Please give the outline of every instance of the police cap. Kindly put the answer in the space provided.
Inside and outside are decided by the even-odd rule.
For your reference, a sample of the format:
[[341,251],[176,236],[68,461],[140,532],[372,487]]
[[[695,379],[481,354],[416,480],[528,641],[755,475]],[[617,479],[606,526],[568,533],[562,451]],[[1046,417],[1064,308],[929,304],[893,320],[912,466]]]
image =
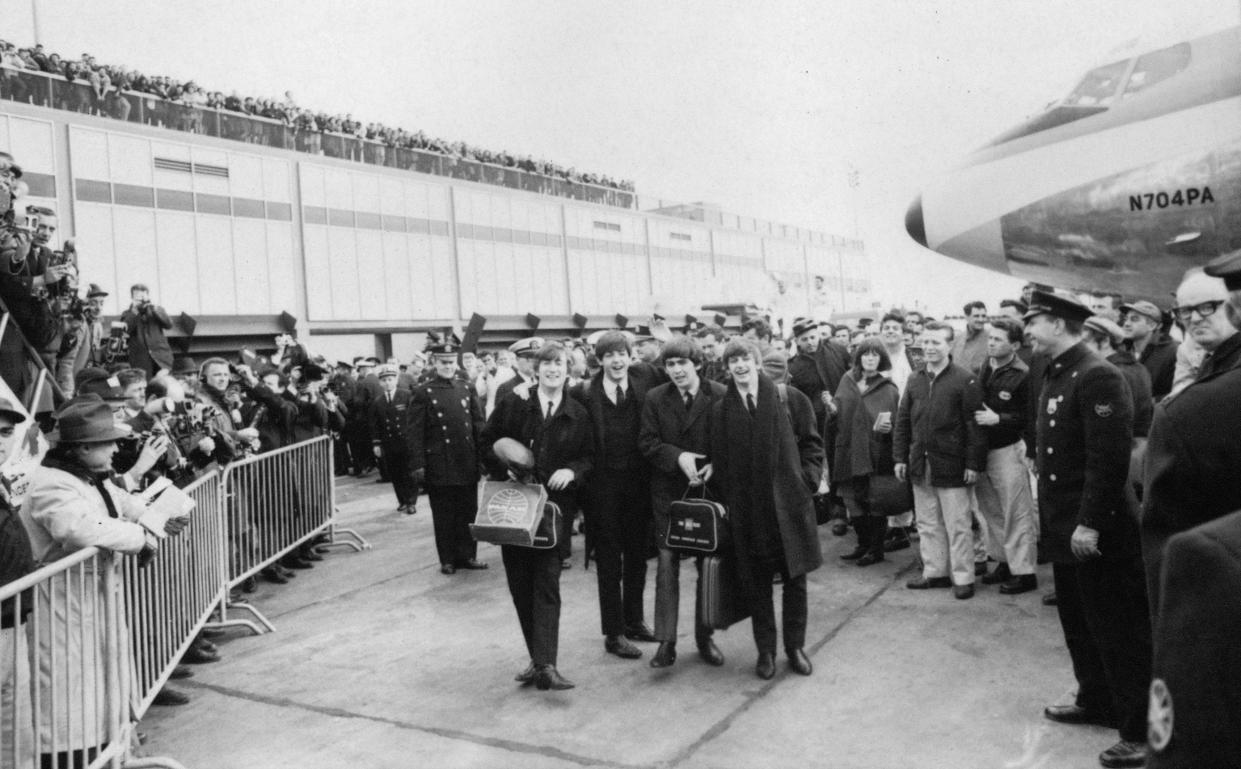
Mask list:
[[1241,290],[1241,248],[1221,255],[1215,258],[1204,267],[1204,271],[1207,275],[1224,279],[1227,290],[1232,291]]
[[1090,309],[1075,300],[1048,292],[1035,290],[1032,295],[1028,311],[1023,316],[1023,321],[1027,322],[1036,317],[1044,314],[1068,320],[1084,321],[1093,314]]

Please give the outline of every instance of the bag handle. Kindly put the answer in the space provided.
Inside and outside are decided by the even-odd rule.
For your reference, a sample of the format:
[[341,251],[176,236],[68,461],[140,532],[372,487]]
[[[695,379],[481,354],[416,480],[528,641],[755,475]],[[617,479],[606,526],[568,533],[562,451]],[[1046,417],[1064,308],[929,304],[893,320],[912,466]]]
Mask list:
[[[706,500],[710,498],[709,490],[706,483],[700,484],[701,492],[697,499],[701,499]],[[690,495],[694,487],[692,484],[687,484],[687,487],[680,500],[683,501],[693,498]]]

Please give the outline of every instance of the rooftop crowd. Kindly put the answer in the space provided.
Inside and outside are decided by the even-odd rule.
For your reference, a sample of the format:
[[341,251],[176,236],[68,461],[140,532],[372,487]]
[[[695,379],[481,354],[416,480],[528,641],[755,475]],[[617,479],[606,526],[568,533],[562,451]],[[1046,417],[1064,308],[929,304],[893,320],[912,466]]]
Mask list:
[[[37,212],[21,221],[10,208],[0,242],[0,286],[5,305],[70,399],[47,420],[52,444],[15,519],[16,500],[4,499],[2,583],[89,543],[140,554],[151,545],[140,529],[118,529],[110,540],[57,535],[64,487],[82,492],[83,515],[109,519],[103,494],[124,496],[163,476],[182,484],[241,457],[332,434],[337,475],[377,475],[392,485],[399,514],[415,515],[419,493],[429,501],[441,574],[487,569],[471,533],[481,479],[531,478],[543,486],[561,516],[549,516],[551,548],[501,546],[504,572],[530,660],[515,680],[543,691],[575,687],[557,668],[560,574],[573,566],[573,534],[584,530],[585,553],[596,565],[603,652],[631,661],[645,655],[638,643],[657,643],[648,664],[667,669],[678,662],[679,570],[685,554],[667,539],[676,501],[702,487],[726,507],[731,540],[712,556],[693,559],[702,580],[734,584],[739,611],[725,620],[697,594],[693,621],[696,656],[710,666],[724,663],[712,631],[748,616],[752,624],[758,678],[774,678],[781,645],[790,671],[809,676],[807,574],[823,564],[819,525],[857,543],[840,557],[863,568],[893,557],[915,557],[922,568],[906,588],[970,601],[986,588],[1054,605],[1078,688],[1073,702],[1048,704],[1047,720],[1116,728],[1119,740],[1098,756],[1102,766],[1226,766],[1238,752],[1235,671],[1223,662],[1235,647],[1235,587],[1241,503],[1241,251],[1186,274],[1169,308],[1104,292],[1079,296],[1030,283],[1021,296],[966,304],[964,327],[899,309],[848,326],[799,317],[786,327],[749,316],[736,334],[713,322],[672,330],[665,321],[564,339],[524,338],[504,349],[464,349],[453,335],[430,334],[426,351],[402,362],[365,356],[330,362],[291,337],[280,337],[268,359],[246,354],[197,362],[174,355],[162,333],[171,323],[144,285],[131,286],[129,307],[112,326],[99,316],[99,285],[80,298],[74,270],[54,251],[55,214]],[[35,382],[21,335],[6,330],[1,348],[4,381],[23,400]],[[311,541],[260,574],[281,585],[319,558]],[[0,446],[11,446],[22,412],[0,401]],[[647,622],[645,591],[652,548],[656,554],[652,627]],[[13,191],[22,173],[12,158],[0,157],[0,180]],[[199,637],[185,662],[217,659],[211,639]],[[1038,565],[1050,563],[1053,585],[1039,585]],[[166,689],[159,702],[178,705],[186,696]],[[21,618],[8,618],[1,633],[20,632]],[[780,622],[774,609],[773,584],[783,593]]]
[[[0,39],[0,97],[25,102],[34,96],[31,85],[21,77],[22,70],[58,76],[85,87],[69,90],[56,103],[59,108],[129,120],[133,106],[124,94],[139,94],[187,109],[155,111],[161,122],[187,131],[203,132],[202,108],[229,114],[267,119],[299,132],[298,150],[322,153],[324,146],[317,133],[332,134],[374,142],[385,148],[412,150],[453,159],[493,165],[555,180],[633,193],[633,182],[565,166],[543,159],[430,136],[423,131],[357,120],[352,114],[335,114],[299,106],[287,90],[281,98],[247,96],[207,89],[192,80],[183,81],[164,75],[149,75],[121,65],[98,62],[87,52],[74,59],[46,51],[41,44],[23,48]],[[264,131],[250,131],[238,124],[223,128],[226,137],[271,144]],[[355,159],[383,163],[382,151],[364,153],[359,146]],[[540,191],[553,193],[554,187],[545,184]],[[485,173],[477,181],[493,181]],[[632,201],[632,195],[617,199]]]

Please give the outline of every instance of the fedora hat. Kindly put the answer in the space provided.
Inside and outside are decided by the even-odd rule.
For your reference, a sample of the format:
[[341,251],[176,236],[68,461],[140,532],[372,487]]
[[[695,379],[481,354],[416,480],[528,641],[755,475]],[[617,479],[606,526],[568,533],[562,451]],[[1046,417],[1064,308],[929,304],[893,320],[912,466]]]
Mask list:
[[0,397],[0,414],[8,417],[15,423],[19,423],[25,421],[27,417],[23,412],[17,410],[16,406],[6,398]]
[[48,436],[49,440],[56,443],[91,443],[113,441],[131,435],[133,431],[126,425],[120,425],[115,422],[111,407],[106,403],[96,398],[89,398],[68,402],[56,416],[56,427]]

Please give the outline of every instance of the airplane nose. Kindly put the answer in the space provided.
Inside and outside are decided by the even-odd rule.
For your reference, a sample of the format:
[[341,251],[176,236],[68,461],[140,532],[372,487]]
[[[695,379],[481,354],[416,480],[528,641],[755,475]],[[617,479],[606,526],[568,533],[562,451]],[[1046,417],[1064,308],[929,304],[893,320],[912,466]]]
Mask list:
[[911,204],[906,212],[905,221],[905,225],[907,232],[916,242],[925,247],[928,246],[923,215],[922,202],[921,196],[918,196]]

